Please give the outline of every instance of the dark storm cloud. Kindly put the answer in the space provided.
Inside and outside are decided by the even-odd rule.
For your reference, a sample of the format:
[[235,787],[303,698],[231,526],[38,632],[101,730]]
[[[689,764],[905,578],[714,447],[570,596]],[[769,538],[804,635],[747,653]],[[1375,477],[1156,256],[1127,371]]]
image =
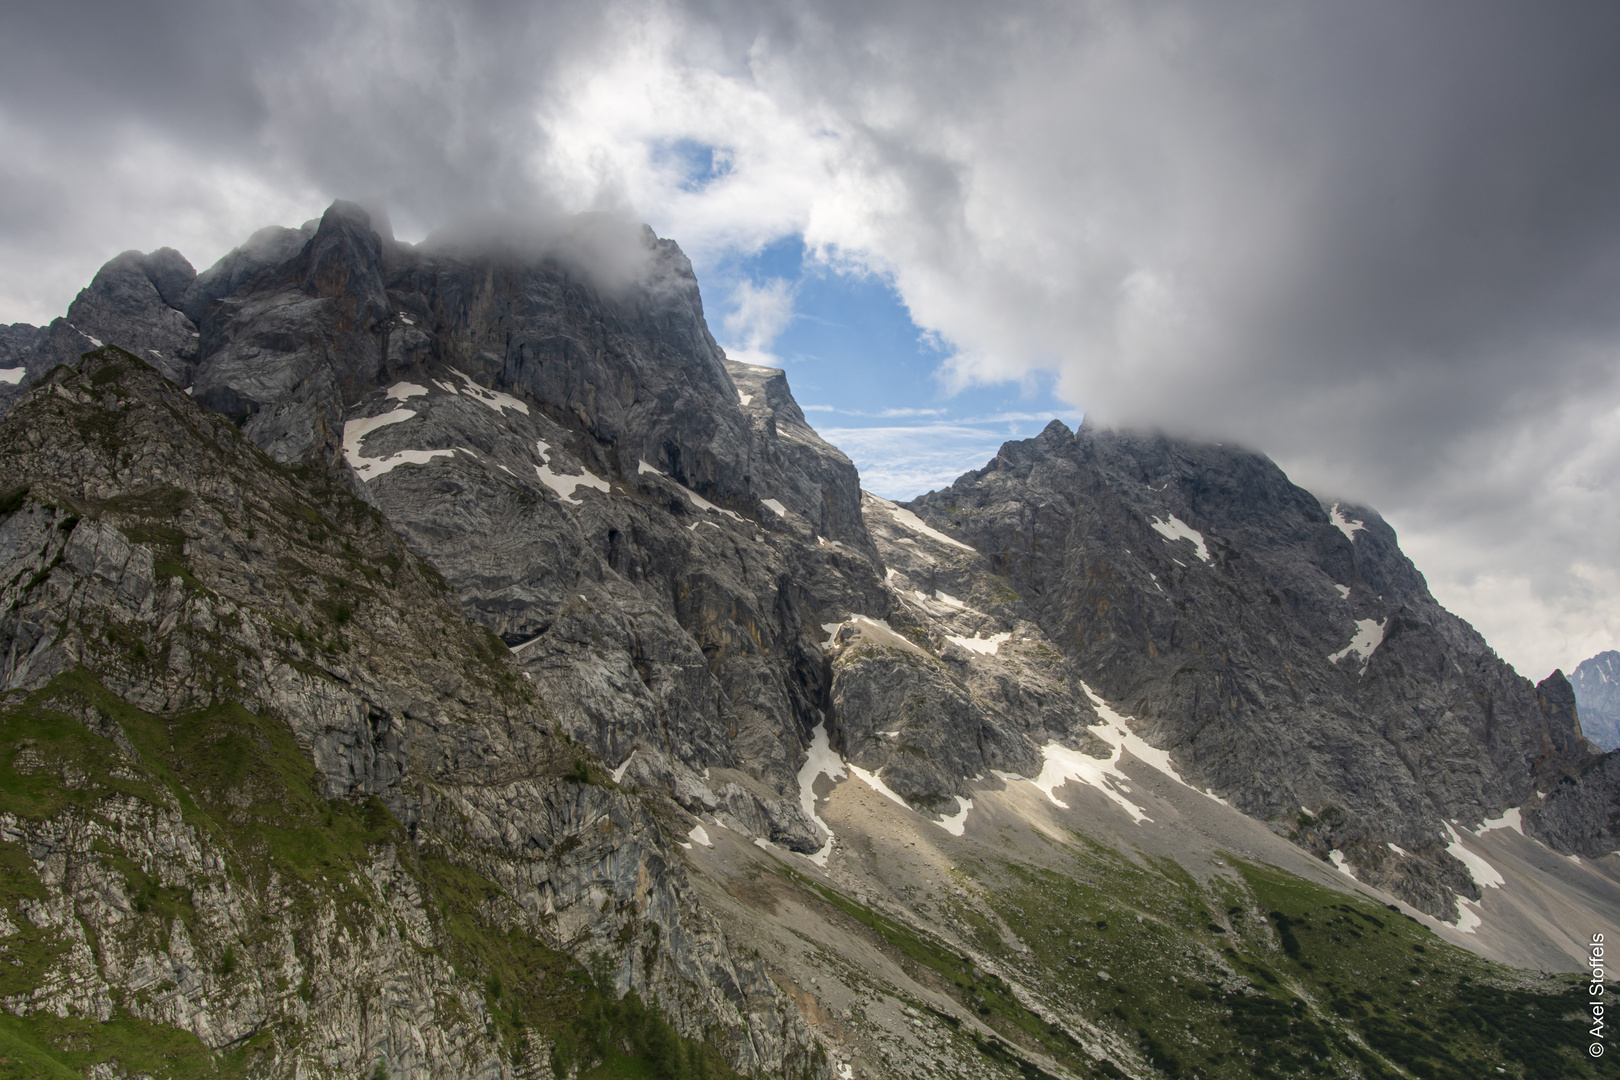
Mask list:
[[0,97],[8,112],[65,140],[94,140],[119,123],[135,122],[189,129],[199,138],[232,142],[251,135],[266,113],[254,83],[250,56],[287,48],[293,36],[271,6],[240,2],[196,0],[126,4],[61,0],[9,5],[0,42]]
[[[961,385],[1055,370],[1075,403],[1101,419],[1247,442],[1277,456],[1299,479],[1381,505],[1427,554],[1444,599],[1490,607],[1575,651],[1619,630],[1620,566],[1607,536],[1620,526],[1620,385],[1620,6],[1606,3],[897,3],[436,3],[351,0],[337,3],[32,3],[8,12],[0,44],[0,260],[0,318],[58,312],[99,263],[124,246],[174,243],[203,262],[269,219],[292,225],[336,195],[387,202],[396,227],[415,236],[451,219],[627,204],[695,250],[803,231],[818,252],[890,275],[919,324],[958,350],[948,375]],[[727,154],[734,171],[697,193],[669,179],[647,148],[683,140]]]

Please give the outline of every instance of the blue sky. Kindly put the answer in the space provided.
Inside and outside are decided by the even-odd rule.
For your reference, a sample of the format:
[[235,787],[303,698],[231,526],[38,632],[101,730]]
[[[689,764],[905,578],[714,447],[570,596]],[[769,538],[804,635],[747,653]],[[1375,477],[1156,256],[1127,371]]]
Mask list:
[[[890,499],[909,499],[986,463],[1004,441],[1035,435],[1055,417],[1074,427],[1080,422],[1080,412],[1052,395],[1050,377],[1040,376],[950,393],[937,373],[951,352],[949,344],[917,327],[892,282],[882,275],[837,267],[815,257],[797,234],[748,255],[721,256],[696,267],[711,328],[732,357],[783,367],[810,424],[855,461],[865,488]],[[697,171],[714,176],[714,156],[698,146],[677,151]]]

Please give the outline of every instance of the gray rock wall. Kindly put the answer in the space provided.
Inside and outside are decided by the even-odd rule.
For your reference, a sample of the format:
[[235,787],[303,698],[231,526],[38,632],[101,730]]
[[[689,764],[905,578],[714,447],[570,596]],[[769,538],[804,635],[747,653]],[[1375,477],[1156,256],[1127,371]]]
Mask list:
[[1620,748],[1620,652],[1609,650],[1581,662],[1569,676],[1578,702],[1583,733],[1606,751]]
[[1025,610],[1101,694],[1130,708],[1153,743],[1171,750],[1181,771],[1315,850],[1343,849],[1366,878],[1395,889],[1426,910],[1449,914],[1451,893],[1474,894],[1468,875],[1445,851],[1444,820],[1476,822],[1523,803],[1587,766],[1597,751],[1581,737],[1560,675],[1537,689],[1494,655],[1473,629],[1437,605],[1385,522],[1365,507],[1324,503],[1293,484],[1267,459],[1237,448],[1082,428],[1076,435],[1056,422],[1036,439],[1007,444],[989,465],[912,504],[930,524],[974,546],[1025,600]]
[[[300,475],[276,465],[222,416],[206,412],[136,358],[108,347],[33,387],[0,427],[0,607],[0,723],[48,732],[15,744],[22,774],[46,777],[40,796],[15,791],[0,801],[0,838],[20,846],[38,893],[22,905],[36,938],[52,950],[32,988],[3,1002],[14,1013],[106,1019],[117,1007],[145,1022],[179,1027],[215,1049],[252,1043],[268,1075],[358,1075],[381,1057],[394,1076],[509,1076],[546,1065],[554,1040],[481,984],[514,940],[602,972],[614,994],[635,990],[688,1036],[716,1038],[738,1070],[779,1074],[808,1064],[814,1040],[756,963],[732,957],[721,930],[692,897],[656,807],[615,787],[586,748],[569,745],[498,639],[463,620],[438,574],[419,564],[379,514],[314,469]],[[283,830],[313,827],[314,850],[280,849]],[[354,835],[352,849],[318,854],[333,835]],[[525,973],[526,992],[543,993],[545,974]],[[469,946],[469,934],[508,942],[501,948]]]

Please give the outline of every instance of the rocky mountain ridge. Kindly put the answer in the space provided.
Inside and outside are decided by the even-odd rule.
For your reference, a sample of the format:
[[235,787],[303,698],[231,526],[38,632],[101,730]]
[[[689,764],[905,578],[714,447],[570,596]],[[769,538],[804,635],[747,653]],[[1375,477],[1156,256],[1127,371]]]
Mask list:
[[[726,801],[737,820],[799,851],[816,851],[822,834],[799,805],[797,772],[819,724],[847,756],[891,713],[854,682],[887,685],[893,672],[843,670],[817,632],[861,616],[869,627],[938,616],[913,610],[872,542],[853,466],[809,428],[779,373],[728,362],[708,334],[692,269],[674,244],[603,218],[583,218],[547,256],[519,244],[494,257],[434,240],[412,248],[374,231],[364,210],[340,202],[301,230],[265,229],[199,276],[172,250],[115,258],[23,359],[32,374],[75,334],[118,334],[279,461],[330,465],[449,581],[468,617],[501,635],[571,732],[612,764],[641,749],[639,770],[691,791],[703,769],[734,770]],[[1324,856],[1338,850],[1365,877],[1442,916],[1478,892],[1447,848],[1446,823],[1490,819],[1596,763],[1561,673],[1532,688],[1434,600],[1385,523],[1369,508],[1317,502],[1259,454],[1086,428],[1074,435],[1057,422],[915,507],[1009,590],[985,615],[1029,622],[1108,700],[1128,702],[1144,733],[1201,783]],[[915,805],[944,813],[986,767],[1028,773],[1052,736],[1079,742],[1095,713],[1087,695],[1068,691],[1009,725],[1002,709],[936,731],[930,750],[894,759],[896,790]],[[944,669],[924,676],[923,698],[976,700]]]
[[[472,1027],[442,1010],[387,1021],[415,1051],[377,1043],[391,1076],[459,1069],[505,1075],[590,1061],[546,1015],[541,989],[581,972],[607,1003],[632,990],[700,1062],[772,1074],[852,1063],[876,1075],[911,1075],[864,1033],[907,1030],[927,1001],[980,1067],[1057,1075],[1157,1075],[1156,1058],[1072,998],[1054,997],[1000,885],[1023,875],[975,837],[1094,835],[1120,850],[1155,844],[1211,890],[1244,911],[1271,885],[1232,867],[1231,847],[1334,890],[1366,883],[1459,940],[1520,962],[1563,964],[1574,944],[1525,926],[1504,920],[1471,832],[1509,818],[1556,850],[1605,857],[1613,764],[1584,740],[1562,675],[1532,688],[1432,599],[1386,524],[1365,508],[1319,503],[1258,454],[1057,424],[908,507],[862,494],[854,466],[807,425],[780,371],[730,362],[708,334],[692,269],[674,243],[594,217],[540,243],[401,245],[343,203],[300,229],[266,229],[200,275],[169,251],[115,258],[52,326],[0,333],[6,437],[19,441],[0,486],[21,491],[0,529],[16,531],[4,701],[41,709],[52,680],[88,670],[112,698],[161,721],[233,704],[293,738],[321,801],[383,813],[352,865],[405,865],[398,889],[477,909],[473,923],[542,949],[551,984],[499,966],[486,943],[402,996],[416,1002],[446,978]],[[63,541],[89,528],[148,556],[181,613],[218,594],[257,637],[145,608],[80,583]],[[291,1039],[260,1055],[261,1071],[364,1067],[365,1057]],[[1220,993],[1264,994],[1238,961],[1208,952]],[[1593,912],[1620,903],[1602,863],[1577,886]],[[885,976],[827,965],[855,934]],[[92,598],[66,609],[35,593],[56,580]],[[1005,843],[1046,874],[1069,854]],[[212,1033],[196,1008],[152,1020]],[[442,860],[463,878],[429,881],[422,860]],[[1275,951],[1282,938],[1255,929],[1242,948]],[[301,1012],[286,999],[237,1027]],[[18,811],[19,836],[54,820]],[[228,446],[224,480],[202,464]],[[431,903],[398,918],[434,923]],[[1175,876],[1139,888],[1182,890]]]
[[1473,628],[1437,605],[1385,522],[1369,508],[1321,501],[1291,483],[1271,461],[1241,449],[1086,428],[1074,434],[1055,420],[1038,438],[1005,445],[992,463],[915,502],[920,517],[972,545],[1026,599],[1029,615],[1109,700],[1128,702],[1149,741],[1168,750],[1187,774],[1321,855],[1339,852],[1361,876],[1436,912],[1448,910],[1448,894],[1479,899],[1472,882],[1448,854],[1448,823],[1476,824],[1522,806],[1595,764],[1602,752],[1582,736],[1569,683],[1559,672],[1534,687],[1493,654]]
[[[4,1000],[10,1012],[109,1021],[115,1014],[191,1032],[207,1048],[275,1071],[368,1070],[377,1059],[417,1076],[499,1075],[579,1062],[579,1031],[553,1022],[594,978],[602,993],[637,992],[687,1033],[712,1032],[708,1051],[740,1069],[782,1071],[814,1044],[760,970],[730,958],[719,930],[694,903],[656,808],[618,792],[566,742],[498,639],[461,619],[440,576],[413,557],[375,510],[312,471],[290,472],[130,354],[105,346],[74,369],[56,368],[0,426],[9,487],[0,510],[0,558],[4,558],[3,715],[11,770],[30,779],[10,788],[0,820],[6,848],[36,866],[37,883],[9,878],[29,923],[9,945],[35,965],[56,962],[45,982]],[[495,941],[527,935],[530,970],[514,969]]]
[[1620,749],[1620,652],[1608,650],[1581,662],[1571,674],[1570,679],[1578,703],[1584,731],[1594,742],[1606,750]]

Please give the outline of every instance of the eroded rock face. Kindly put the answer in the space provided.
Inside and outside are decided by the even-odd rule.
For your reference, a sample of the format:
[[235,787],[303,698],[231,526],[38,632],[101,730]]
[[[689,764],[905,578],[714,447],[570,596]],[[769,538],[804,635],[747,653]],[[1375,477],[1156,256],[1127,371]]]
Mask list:
[[108,262],[71,304],[66,315],[41,328],[18,323],[0,329],[0,417],[4,416],[27,388],[57,365],[74,366],[83,353],[111,340],[139,356],[181,387],[189,385],[198,350],[196,325],[178,309],[196,275],[190,264],[176,250],[165,248],[146,254],[128,250]]
[[653,803],[616,788],[587,751],[568,744],[499,639],[463,620],[441,578],[416,560],[382,517],[316,469],[299,476],[274,464],[224,417],[204,410],[136,358],[109,346],[36,385],[0,426],[0,714],[25,774],[53,777],[0,803],[0,838],[20,845],[35,887],[32,926],[58,950],[42,982],[4,1003],[9,1010],[106,1020],[116,1003],[140,1021],[181,1027],[214,1049],[256,1038],[268,1075],[363,1073],[380,1057],[393,1075],[493,1077],[547,1065],[558,1042],[542,1025],[508,1045],[499,1024],[536,1024],[566,967],[507,970],[516,1004],[481,984],[517,939],[583,973],[585,964],[616,994],[634,989],[691,1037],[715,1033],[738,1070],[780,1073],[807,1065],[813,1040],[757,963],[732,958],[721,931],[694,900]]
[[[1438,605],[1380,517],[1365,507],[1323,503],[1293,484],[1267,459],[1240,449],[1083,428],[1077,435],[1056,422],[1036,439],[1007,444],[989,465],[912,504],[926,522],[976,548],[1021,596],[1025,611],[1099,693],[1133,711],[1151,742],[1170,749],[1183,772],[1314,849],[1349,851],[1358,870],[1436,913],[1449,913],[1453,891],[1472,896],[1473,884],[1444,850],[1443,820],[1480,821],[1548,789],[1592,760],[1596,749],[1582,738],[1561,675],[1536,689],[1495,656],[1473,629]],[[1413,854],[1395,857],[1390,842]]]
[[1540,804],[1529,807],[1524,814],[1525,827],[1529,834],[1560,851],[1598,860],[1620,849],[1620,751],[1611,751],[1574,776],[1564,778],[1550,790]]
[[[673,242],[590,215],[553,237],[399,244],[360,207],[340,203],[300,229],[266,229],[192,281],[169,254],[119,256],[74,311],[122,343],[165,328],[197,334],[190,391],[276,461],[344,483],[449,584],[461,613],[499,638],[565,733],[639,788],[801,853],[817,851],[826,833],[807,813],[799,773],[818,726],[832,747],[922,813],[949,815],[973,777],[1036,774],[1053,746],[1106,758],[1112,751],[1089,730],[1106,698],[1198,786],[1215,790],[1316,853],[1346,852],[1359,874],[1442,916],[1479,891],[1446,848],[1443,820],[1479,821],[1582,774],[1595,757],[1558,685],[1529,686],[1433,599],[1386,524],[1367,508],[1320,502],[1262,457],[1236,449],[1054,425],[1036,439],[1007,444],[992,463],[906,508],[862,496],[853,465],[811,431],[779,371],[727,361],[708,332],[692,268]],[[411,725],[442,724],[444,704],[472,693],[465,672],[441,672],[409,693],[355,672],[330,685],[287,663],[249,683],[294,726],[333,792],[390,792],[413,770]],[[30,373],[14,395],[92,342],[64,318],[45,330],[14,326],[0,340]],[[19,673],[62,662],[44,618],[16,625]],[[476,770],[506,753],[444,727],[434,760]],[[172,709],[185,693],[180,677],[130,690]],[[63,558],[118,561],[120,539],[101,530],[90,555],[61,546]],[[169,587],[154,563],[149,604]]]
[[90,285],[80,293],[68,310],[67,321],[73,329],[93,340],[112,341],[146,361],[179,386],[189,386],[199,346],[195,325],[177,308],[196,275],[190,263],[174,249],[166,248],[147,254],[131,251],[121,254],[102,267]]
[[642,745],[690,768],[740,767],[763,786],[749,789],[759,804],[741,815],[792,847],[810,847],[816,828],[799,810],[795,774],[810,730],[829,704],[828,673],[818,645],[818,624],[858,611],[882,618],[892,602],[878,580],[853,465],[811,432],[779,373],[728,363],[708,333],[690,265],[673,242],[592,218],[547,245],[398,244],[357,206],[339,203],[300,230],[266,229],[188,284],[170,313],[201,328],[192,394],[281,462],[332,464],[450,581],[467,613],[513,647],[569,732],[614,764]]
[[1569,676],[1578,702],[1583,733],[1606,751],[1620,748],[1620,652],[1609,650],[1581,662]]

